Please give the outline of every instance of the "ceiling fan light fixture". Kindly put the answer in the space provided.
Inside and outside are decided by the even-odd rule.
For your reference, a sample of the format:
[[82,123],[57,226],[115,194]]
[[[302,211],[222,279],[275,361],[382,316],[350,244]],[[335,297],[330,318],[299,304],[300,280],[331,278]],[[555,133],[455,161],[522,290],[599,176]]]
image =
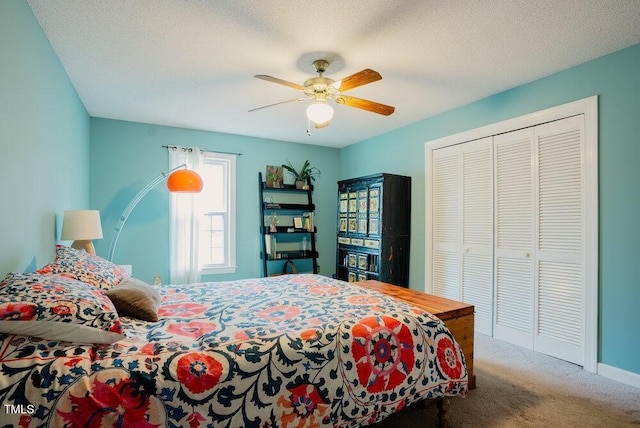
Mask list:
[[313,122],[317,124],[321,124],[329,121],[332,119],[334,112],[333,108],[325,102],[321,101],[316,101],[308,106],[306,110],[306,114],[308,119]]

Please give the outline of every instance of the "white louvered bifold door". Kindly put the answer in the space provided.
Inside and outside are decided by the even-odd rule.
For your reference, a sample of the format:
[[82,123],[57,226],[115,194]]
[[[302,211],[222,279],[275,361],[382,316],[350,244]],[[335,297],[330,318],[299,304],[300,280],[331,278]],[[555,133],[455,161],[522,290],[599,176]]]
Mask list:
[[536,285],[536,310],[534,340],[534,349],[538,351],[584,366],[584,287],[583,272],[585,249],[584,222],[585,208],[583,186],[583,156],[584,116],[577,116],[535,127],[535,131],[538,197],[537,202],[537,241],[535,281]]
[[533,127],[495,136],[494,145],[495,183],[494,187],[495,219],[495,238],[494,291],[495,295],[494,316],[494,337],[529,348],[533,348],[534,299],[533,268],[534,230],[534,196],[532,167],[534,132]]
[[461,300],[460,283],[460,246],[459,242],[460,216],[459,189],[460,185],[459,150],[458,145],[433,151],[432,177],[433,186],[433,294],[455,300]]
[[475,305],[475,330],[483,334],[492,335],[493,331],[493,150],[493,139],[489,137],[460,145],[462,180],[462,212],[461,273],[462,301]]

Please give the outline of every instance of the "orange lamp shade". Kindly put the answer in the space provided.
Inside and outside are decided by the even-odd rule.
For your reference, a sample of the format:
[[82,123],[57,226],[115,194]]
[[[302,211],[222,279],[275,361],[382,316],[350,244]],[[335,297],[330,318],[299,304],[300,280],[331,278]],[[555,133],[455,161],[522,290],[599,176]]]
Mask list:
[[201,176],[194,171],[187,169],[179,169],[170,174],[167,180],[167,186],[170,192],[197,193],[203,189],[203,182]]

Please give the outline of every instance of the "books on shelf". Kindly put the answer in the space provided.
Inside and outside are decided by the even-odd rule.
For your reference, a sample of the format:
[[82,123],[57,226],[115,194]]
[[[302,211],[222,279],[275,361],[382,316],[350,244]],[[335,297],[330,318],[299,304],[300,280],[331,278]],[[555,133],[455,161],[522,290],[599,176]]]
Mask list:
[[303,214],[303,228],[307,230],[309,232],[313,232],[314,230],[314,213],[312,212],[307,212]]
[[266,234],[264,235],[265,243],[265,250],[266,254],[265,257],[268,256],[272,259],[276,259],[276,238],[274,235]]

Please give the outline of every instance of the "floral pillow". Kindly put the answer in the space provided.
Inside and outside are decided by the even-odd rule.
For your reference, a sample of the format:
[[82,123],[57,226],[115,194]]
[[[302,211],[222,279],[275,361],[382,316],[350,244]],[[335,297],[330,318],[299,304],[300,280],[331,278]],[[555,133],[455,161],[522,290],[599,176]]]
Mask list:
[[123,326],[111,301],[102,291],[89,284],[63,276],[32,273],[25,274],[11,273],[0,283],[0,333],[17,334],[38,337],[50,340],[84,343],[112,343],[124,338]]
[[90,284],[102,289],[107,290],[118,284],[123,279],[128,277],[128,272],[116,264],[92,254],[69,247],[60,245],[56,245],[56,257],[54,261],[37,270],[36,273],[61,275],[76,279]]

